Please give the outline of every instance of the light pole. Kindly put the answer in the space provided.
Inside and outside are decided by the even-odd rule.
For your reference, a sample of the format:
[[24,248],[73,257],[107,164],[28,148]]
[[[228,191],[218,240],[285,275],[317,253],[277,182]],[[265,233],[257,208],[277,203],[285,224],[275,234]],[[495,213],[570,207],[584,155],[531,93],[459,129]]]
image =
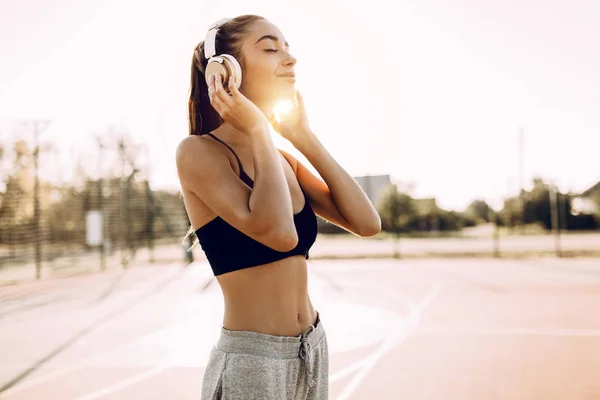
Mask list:
[[552,181],[549,185],[549,195],[551,216],[551,220],[552,230],[554,234],[555,252],[558,257],[562,257],[561,246],[561,242],[559,221],[558,200],[558,189]]
[[98,153],[98,163],[97,167],[98,171],[98,193],[99,203],[98,207],[100,212],[101,218],[101,231],[99,248],[100,256],[100,268],[102,272],[106,269],[105,250],[106,220],[104,196],[104,182],[102,170],[102,164],[104,153],[104,145],[100,137],[97,135]]
[[51,120],[32,120],[33,128],[34,143],[33,158],[34,170],[33,211],[33,229],[35,236],[34,244],[35,252],[36,279],[41,279],[41,270],[42,254],[41,242],[43,238],[40,221],[41,217],[40,205],[39,174],[39,157],[40,151],[39,134],[49,126]]

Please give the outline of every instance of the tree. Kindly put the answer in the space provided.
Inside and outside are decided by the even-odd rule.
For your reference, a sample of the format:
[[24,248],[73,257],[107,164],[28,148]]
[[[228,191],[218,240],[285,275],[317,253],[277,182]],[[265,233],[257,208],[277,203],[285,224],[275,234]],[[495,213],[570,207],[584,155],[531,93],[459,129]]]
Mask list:
[[[31,216],[31,196],[29,196],[29,191],[31,174],[29,170],[28,157],[31,152],[25,141],[18,141],[13,144],[13,161],[4,180],[4,190],[0,199],[0,242],[12,244],[25,241]],[[12,247],[10,251],[15,251]]]
[[477,199],[470,203],[465,211],[466,214],[477,220],[482,220],[486,222],[490,222],[491,208],[484,200]]
[[411,222],[414,218],[416,214],[415,200],[406,193],[399,192],[397,186],[390,186],[382,195],[380,202],[377,207],[382,221],[382,229],[387,231],[396,233],[402,230],[407,230]]
[[[538,224],[547,230],[552,229],[552,206],[550,198],[551,194],[549,185],[539,178],[533,179],[533,188],[529,191],[523,191],[521,196],[522,200],[522,208],[520,197],[507,198],[504,202],[504,208],[500,213],[503,224],[510,227],[514,227],[521,221],[525,224]],[[597,229],[599,224],[591,215],[575,215],[571,212],[573,197],[570,193],[556,193],[557,199],[557,209],[559,217],[559,229],[583,230]]]

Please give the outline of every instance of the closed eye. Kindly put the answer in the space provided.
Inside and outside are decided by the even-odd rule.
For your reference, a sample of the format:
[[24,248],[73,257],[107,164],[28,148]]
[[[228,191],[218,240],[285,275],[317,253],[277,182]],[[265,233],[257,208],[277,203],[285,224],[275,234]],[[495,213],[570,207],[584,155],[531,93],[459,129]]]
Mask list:
[[271,52],[275,53],[279,50],[275,49],[268,49],[264,50],[267,52]]

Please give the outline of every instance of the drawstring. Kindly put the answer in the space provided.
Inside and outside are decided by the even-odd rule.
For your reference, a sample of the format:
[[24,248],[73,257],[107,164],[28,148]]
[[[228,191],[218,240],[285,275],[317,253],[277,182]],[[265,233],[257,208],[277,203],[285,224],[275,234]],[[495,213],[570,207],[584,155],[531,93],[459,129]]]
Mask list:
[[316,383],[312,378],[313,377],[312,362],[312,351],[310,343],[308,341],[308,335],[314,330],[314,326],[312,324],[301,336],[300,340],[301,344],[299,353],[299,357],[304,361],[305,369],[307,372],[307,378],[309,387],[313,387]]

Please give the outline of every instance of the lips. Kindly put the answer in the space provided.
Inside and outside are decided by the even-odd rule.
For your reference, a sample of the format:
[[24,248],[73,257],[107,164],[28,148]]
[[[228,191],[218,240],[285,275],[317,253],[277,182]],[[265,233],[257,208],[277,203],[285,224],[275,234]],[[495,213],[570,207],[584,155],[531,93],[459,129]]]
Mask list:
[[288,78],[296,80],[295,79],[295,72],[289,72],[281,74],[280,74],[277,76],[284,78]]

